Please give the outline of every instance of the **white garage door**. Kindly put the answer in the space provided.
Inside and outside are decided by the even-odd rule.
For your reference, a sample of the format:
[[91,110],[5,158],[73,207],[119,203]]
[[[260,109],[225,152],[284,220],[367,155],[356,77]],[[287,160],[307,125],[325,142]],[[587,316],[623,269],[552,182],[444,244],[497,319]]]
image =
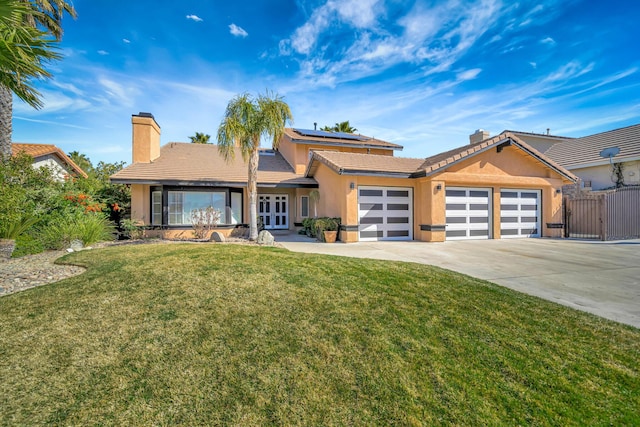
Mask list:
[[390,240],[412,240],[413,220],[412,189],[399,187],[378,187],[358,186],[359,227],[359,241]]
[[487,188],[471,188],[447,187],[445,195],[446,211],[446,240],[452,240],[475,239],[487,239],[490,237],[491,199],[492,190]]
[[535,190],[503,189],[501,192],[501,238],[508,238],[535,237],[540,237],[541,229],[540,201],[541,191]]

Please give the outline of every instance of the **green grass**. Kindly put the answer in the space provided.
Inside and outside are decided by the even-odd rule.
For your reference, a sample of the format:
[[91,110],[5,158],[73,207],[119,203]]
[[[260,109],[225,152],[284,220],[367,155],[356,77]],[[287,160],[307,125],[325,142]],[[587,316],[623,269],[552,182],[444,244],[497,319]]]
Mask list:
[[117,247],[69,254],[62,260],[89,268],[82,276],[0,298],[0,425],[373,425],[640,425],[640,331],[446,270],[420,265],[291,253],[281,249],[244,246],[175,244]]

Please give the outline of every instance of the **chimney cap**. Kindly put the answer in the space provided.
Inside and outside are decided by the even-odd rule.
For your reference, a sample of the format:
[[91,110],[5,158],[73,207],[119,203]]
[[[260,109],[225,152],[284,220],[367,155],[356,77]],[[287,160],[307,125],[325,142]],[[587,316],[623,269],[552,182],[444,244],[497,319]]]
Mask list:
[[151,118],[155,120],[154,115],[148,112],[139,112],[136,116],[134,113],[134,116],[142,117],[146,117]]

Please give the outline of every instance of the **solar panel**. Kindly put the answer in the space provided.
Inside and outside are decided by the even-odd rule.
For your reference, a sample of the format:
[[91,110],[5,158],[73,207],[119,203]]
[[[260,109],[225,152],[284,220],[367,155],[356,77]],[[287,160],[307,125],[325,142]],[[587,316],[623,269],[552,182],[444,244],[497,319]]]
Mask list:
[[361,141],[365,141],[371,139],[366,137],[342,132],[332,132],[319,130],[297,129],[292,129],[297,133],[303,136],[308,136],[325,138],[336,139],[343,139]]

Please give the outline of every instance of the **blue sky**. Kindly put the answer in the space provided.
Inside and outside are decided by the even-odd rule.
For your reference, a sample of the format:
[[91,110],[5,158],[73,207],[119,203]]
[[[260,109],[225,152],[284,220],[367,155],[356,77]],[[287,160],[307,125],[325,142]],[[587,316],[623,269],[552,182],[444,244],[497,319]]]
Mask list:
[[44,96],[45,107],[38,112],[17,100],[14,104],[14,142],[53,143],[67,152],[76,150],[89,156],[93,162],[131,161],[131,114],[151,111],[162,128],[162,143],[185,141],[197,131],[215,135],[228,101],[239,93],[272,90],[282,95],[292,108],[295,128],[313,128],[347,120],[363,134],[404,145],[400,156],[421,158],[468,143],[468,135],[478,128],[489,130],[492,135],[506,129],[562,135],[580,136],[640,123],[640,3],[618,0],[505,1],[301,0],[220,1],[214,0],[153,1],[149,0],[122,1],[75,0],[78,20],[64,19],[63,60],[49,66],[55,78],[36,84]]

